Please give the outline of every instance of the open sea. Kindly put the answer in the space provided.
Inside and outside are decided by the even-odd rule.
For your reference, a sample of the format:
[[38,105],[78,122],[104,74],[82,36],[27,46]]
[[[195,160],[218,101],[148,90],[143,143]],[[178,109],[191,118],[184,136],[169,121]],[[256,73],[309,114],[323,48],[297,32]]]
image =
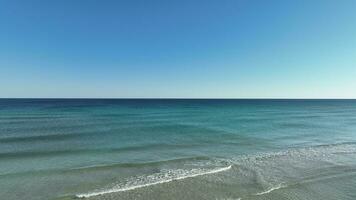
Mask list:
[[256,100],[242,99],[238,100],[210,99],[0,99],[0,200],[68,200],[75,199],[102,200],[127,199],[146,200],[274,200],[356,200],[356,100]]

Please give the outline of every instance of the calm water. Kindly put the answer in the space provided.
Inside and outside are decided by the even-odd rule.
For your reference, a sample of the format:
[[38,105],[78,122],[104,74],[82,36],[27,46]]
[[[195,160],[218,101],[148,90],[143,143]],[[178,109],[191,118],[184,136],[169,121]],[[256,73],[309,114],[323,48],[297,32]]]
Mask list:
[[318,199],[322,200],[341,199],[356,199],[356,100],[350,100],[102,100],[43,100],[25,99],[11,100],[1,99],[0,104],[0,198],[8,200],[41,200],[53,199],[58,200],[82,198],[102,200],[119,199],[150,199],[154,200],[177,199],[210,199],[214,200],[233,199],[291,199],[295,200]]

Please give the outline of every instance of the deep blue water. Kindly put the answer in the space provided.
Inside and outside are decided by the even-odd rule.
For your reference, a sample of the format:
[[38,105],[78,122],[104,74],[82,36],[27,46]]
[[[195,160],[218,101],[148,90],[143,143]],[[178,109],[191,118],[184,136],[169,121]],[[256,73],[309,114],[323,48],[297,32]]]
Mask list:
[[355,199],[356,177],[356,100],[309,100],[205,99],[0,99],[0,196],[5,199],[71,199],[81,197],[96,199]]

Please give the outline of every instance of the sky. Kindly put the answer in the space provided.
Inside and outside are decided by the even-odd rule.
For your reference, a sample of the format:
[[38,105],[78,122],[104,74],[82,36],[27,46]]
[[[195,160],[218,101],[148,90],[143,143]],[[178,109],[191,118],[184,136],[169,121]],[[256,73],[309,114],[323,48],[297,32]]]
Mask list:
[[0,97],[5,98],[152,98],[356,98],[356,0],[351,0],[213,0],[114,0],[74,0],[0,0]]

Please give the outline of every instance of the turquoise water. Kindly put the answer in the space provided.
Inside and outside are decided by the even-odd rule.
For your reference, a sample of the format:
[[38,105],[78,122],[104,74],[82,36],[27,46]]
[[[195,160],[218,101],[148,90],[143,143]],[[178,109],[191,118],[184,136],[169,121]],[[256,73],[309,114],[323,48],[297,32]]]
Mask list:
[[46,99],[0,99],[0,197],[7,200],[78,199],[178,199],[304,199],[356,199],[356,100],[182,100],[128,99],[124,100]]

